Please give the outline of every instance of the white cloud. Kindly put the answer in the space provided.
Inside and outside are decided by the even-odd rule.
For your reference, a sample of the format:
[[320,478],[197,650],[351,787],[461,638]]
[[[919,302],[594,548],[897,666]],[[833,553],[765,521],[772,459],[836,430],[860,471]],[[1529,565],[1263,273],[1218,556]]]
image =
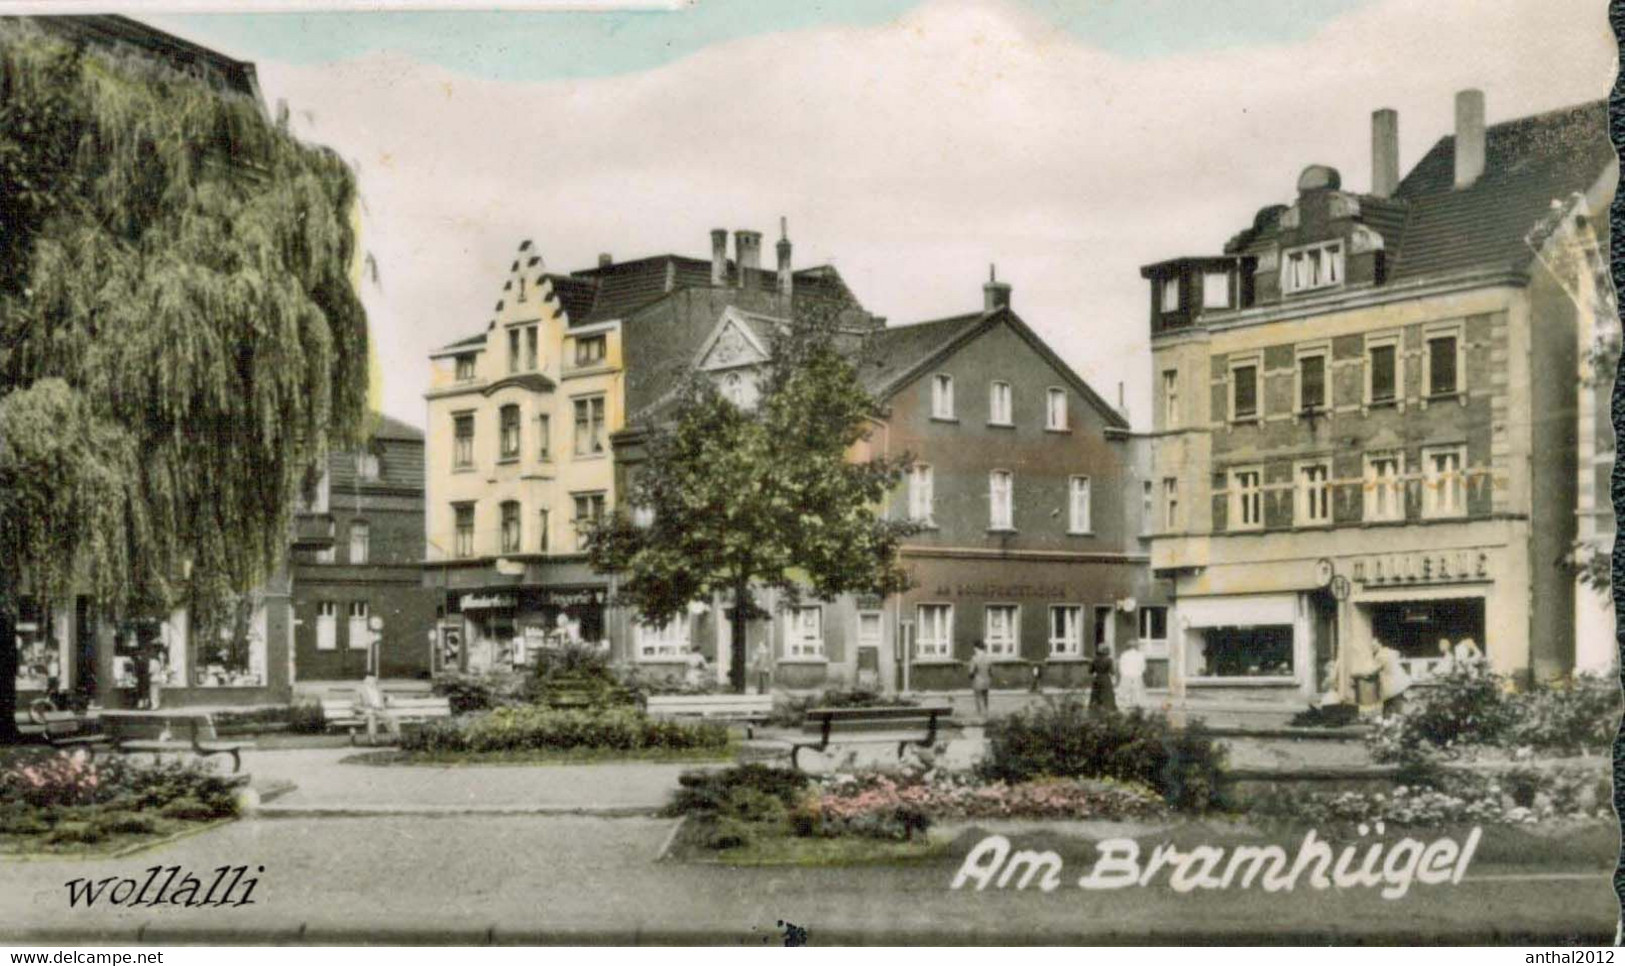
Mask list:
[[1493,121],[1606,95],[1615,50],[1602,7],[1589,0],[1379,2],[1332,22],[1303,44],[1133,61],[1093,49],[1002,0],[936,0],[888,27],[820,29],[730,42],[641,75],[542,83],[505,83],[472,78],[389,53],[317,68],[259,63],[265,96],[289,101],[298,130],[358,162],[366,209],[364,246],[377,257],[383,285],[366,295],[383,370],[386,411],[421,424],[427,352],[486,323],[517,240],[531,237],[555,272],[591,265],[600,251],[630,258],[669,250],[705,257],[710,227],[753,227],[772,234],[780,214],[789,216],[798,265],[831,260],[870,308],[901,323],[978,307],[989,261],[1014,285],[1014,306],[1109,399],[1123,379],[1139,424],[1149,409],[1146,297],[1137,267],[1165,257],[1214,251],[1262,205],[1289,200],[1297,173],[1309,162],[1331,163],[1356,190],[1369,185],[1368,114],[1379,106],[1399,109],[1403,168],[1451,128],[1454,91],[1481,87]]

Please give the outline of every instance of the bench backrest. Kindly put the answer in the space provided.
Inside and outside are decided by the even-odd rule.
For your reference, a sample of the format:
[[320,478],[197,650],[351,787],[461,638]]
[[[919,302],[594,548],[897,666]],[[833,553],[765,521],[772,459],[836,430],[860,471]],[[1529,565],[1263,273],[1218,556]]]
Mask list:
[[869,708],[821,708],[808,710],[805,714],[803,731],[821,734],[827,725],[831,734],[920,729],[928,729],[933,718],[941,722],[951,715],[952,708],[939,706],[923,707],[888,706]]
[[100,717],[104,731],[115,740],[151,740],[160,738],[166,731],[172,740],[183,741],[197,740],[210,741],[219,739],[212,717],[206,713],[167,714],[163,713],[103,711]]
[[320,702],[324,718],[329,720],[350,718],[356,714],[356,697],[352,695],[348,697],[323,697]]
[[405,711],[424,714],[436,714],[451,715],[449,697],[435,697],[431,696],[419,697],[400,697],[390,696],[386,706],[386,710],[393,711]]
[[651,714],[770,714],[773,709],[773,695],[761,695],[715,694],[717,695],[650,695],[647,699],[646,709]]

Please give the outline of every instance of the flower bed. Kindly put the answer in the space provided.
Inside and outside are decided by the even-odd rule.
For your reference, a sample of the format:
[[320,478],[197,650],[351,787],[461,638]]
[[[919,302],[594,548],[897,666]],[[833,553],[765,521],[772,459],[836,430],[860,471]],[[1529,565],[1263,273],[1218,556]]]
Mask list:
[[238,809],[233,782],[212,772],[212,766],[194,762],[174,762],[147,766],[116,757],[93,763],[84,751],[41,753],[30,750],[13,753],[0,772],[0,852],[14,853],[104,850],[168,835],[186,828],[234,816]]
[[1296,792],[1283,790],[1263,795],[1253,804],[1253,815],[1298,823],[1333,825],[1378,822],[1399,826],[1432,827],[1455,824],[1534,825],[1559,820],[1612,820],[1610,777],[1606,771],[1581,768],[1515,768],[1493,773],[1477,773],[1458,770],[1422,773],[1414,783],[1398,785],[1392,792]]
[[658,720],[628,708],[601,710],[558,710],[535,706],[517,706],[439,721],[405,733],[401,743],[401,751],[431,753],[507,753],[523,751],[568,751],[590,749],[633,752],[660,749],[675,751],[716,751],[728,747],[729,735],[725,725]]

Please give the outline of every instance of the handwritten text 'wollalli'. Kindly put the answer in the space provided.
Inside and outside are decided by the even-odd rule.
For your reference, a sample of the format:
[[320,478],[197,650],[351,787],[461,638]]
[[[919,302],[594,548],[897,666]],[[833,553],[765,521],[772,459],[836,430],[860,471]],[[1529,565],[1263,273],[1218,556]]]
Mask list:
[[[1481,828],[1474,827],[1461,845],[1447,836],[1427,843],[1408,837],[1395,842],[1361,842],[1343,847],[1340,853],[1311,829],[1292,856],[1280,845],[1220,847],[1203,845],[1182,851],[1167,843],[1156,845],[1142,861],[1140,844],[1129,838],[1103,839],[1096,844],[1098,859],[1088,873],[1077,880],[1077,887],[1090,891],[1150,886],[1166,873],[1168,887],[1177,893],[1258,886],[1269,893],[1295,890],[1301,879],[1312,890],[1380,888],[1383,899],[1399,899],[1416,883],[1435,885],[1461,882],[1481,838]],[[1012,850],[1009,838],[991,834],[971,849],[951,883],[951,889],[1026,889],[1030,884],[1047,893],[1062,885],[1063,860],[1055,851]],[[1380,823],[1374,831],[1380,836],[1384,831]]]
[[[238,907],[253,904],[252,893],[259,880],[257,876],[246,877],[248,866],[222,866],[212,870],[212,881],[207,873],[201,878],[179,866],[153,866],[146,870],[145,880],[130,877],[78,878],[66,882],[70,907],[93,906],[99,901],[107,905],[154,908],[163,905],[179,907]],[[257,873],[265,872],[265,866],[257,866]]]

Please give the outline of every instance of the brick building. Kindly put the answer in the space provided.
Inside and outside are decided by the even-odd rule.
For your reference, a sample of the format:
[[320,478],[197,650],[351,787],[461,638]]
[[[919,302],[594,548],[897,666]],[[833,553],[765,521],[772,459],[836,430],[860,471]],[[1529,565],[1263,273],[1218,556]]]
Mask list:
[[1397,649],[1413,674],[1423,677],[1437,665],[1440,641],[1475,640],[1494,668],[1525,680],[1569,672],[1575,665],[1575,580],[1563,562],[1576,535],[1580,395],[1575,390],[1595,273],[1576,271],[1565,253],[1603,240],[1617,166],[1606,132],[1606,104],[1595,103],[1485,127],[1482,93],[1458,94],[1456,134],[1441,139],[1402,180],[1398,175],[1398,118],[1391,110],[1373,114],[1371,191],[1347,191],[1337,171],[1313,164],[1301,175],[1293,204],[1268,206],[1217,255],[1174,259],[1147,266],[1153,355],[1156,525],[1152,566],[1177,588],[1172,668],[1175,689],[1191,697],[1223,697],[1294,704],[1326,690],[1352,697],[1352,677],[1376,642]]

